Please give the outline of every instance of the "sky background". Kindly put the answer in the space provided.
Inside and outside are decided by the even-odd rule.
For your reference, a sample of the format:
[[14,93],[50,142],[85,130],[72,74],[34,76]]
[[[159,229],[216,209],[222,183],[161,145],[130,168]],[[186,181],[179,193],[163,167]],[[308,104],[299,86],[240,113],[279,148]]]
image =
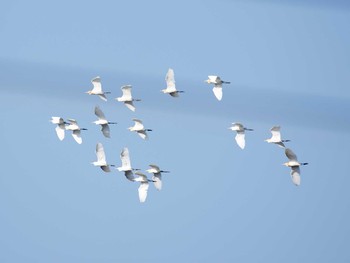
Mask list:
[[[23,1],[1,2],[0,33],[0,91],[2,148],[0,182],[0,262],[286,262],[350,262],[350,203],[349,178],[350,80],[350,4],[346,1],[287,1],[222,0],[162,1]],[[172,172],[163,176],[163,189],[159,193],[151,184],[146,203],[139,203],[137,191],[138,183],[128,182],[120,172],[105,173],[90,163],[96,159],[95,148],[97,142],[103,143],[108,163],[120,165],[119,155],[123,147],[129,147],[132,165],[145,171],[152,162]],[[274,125],[281,125],[283,137],[292,141],[287,144],[307,166],[301,168],[301,187],[294,186],[289,175],[290,169],[280,165],[287,160],[282,149],[263,141],[271,136],[269,129]],[[67,131],[64,141],[59,141],[50,120],[51,116],[77,119],[80,126],[89,129],[82,132],[83,144],[78,145]],[[100,106],[109,120],[119,122],[111,127],[111,139],[104,138],[98,127],[93,124],[95,105]],[[133,84],[133,96],[143,100],[136,103],[135,114],[113,99],[121,95],[120,86]],[[177,88],[186,91],[178,98],[173,98],[160,92],[165,86],[164,78],[169,67],[174,69]],[[222,102],[216,100],[209,85],[203,82],[208,76],[216,74],[232,84],[224,86]],[[235,144],[233,132],[227,129],[233,121],[255,130],[246,134],[246,147],[243,151]],[[92,87],[90,80],[100,75],[104,91],[112,91],[107,102],[83,93]],[[147,142],[127,130],[133,123],[132,118],[142,119],[146,127],[152,129]]]

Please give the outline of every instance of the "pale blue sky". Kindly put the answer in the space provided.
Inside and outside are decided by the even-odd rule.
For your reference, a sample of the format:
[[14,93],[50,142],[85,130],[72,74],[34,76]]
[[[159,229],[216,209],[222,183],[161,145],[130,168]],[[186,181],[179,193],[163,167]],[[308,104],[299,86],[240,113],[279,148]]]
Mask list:
[[[186,1],[168,2],[152,1],[63,1],[52,3],[45,1],[13,1],[3,4],[3,13],[0,19],[1,46],[0,55],[1,120],[3,149],[0,183],[0,262],[332,262],[348,262],[350,258],[348,247],[350,234],[348,153],[350,121],[349,63],[350,59],[349,4],[343,1],[222,1]],[[146,203],[140,205],[137,194],[137,183],[128,182],[120,172],[107,174],[90,164],[95,158],[95,146],[97,142],[103,143],[109,163],[120,164],[119,153],[123,147],[128,146],[134,166],[145,170],[151,162],[172,173],[164,175],[163,191],[158,192],[151,185]],[[311,164],[302,168],[302,184],[296,188],[291,181],[288,168],[280,165],[287,160],[282,149],[264,142],[270,135],[269,129],[276,124],[281,125],[283,137],[293,140],[287,145],[296,152],[300,160]],[[77,119],[80,125],[90,129],[82,134],[83,144],[78,146],[68,132],[64,141],[59,141],[49,120],[53,116]],[[111,139],[105,139],[93,122],[96,118],[92,111],[98,104],[109,119],[119,123],[111,128]],[[120,87],[125,84],[133,85],[134,96],[142,99],[134,113],[113,99],[121,94]],[[218,74],[232,83],[225,87],[222,102],[216,101],[210,87],[204,81],[209,74]],[[187,91],[175,100],[159,91],[165,87],[164,77],[169,67],[174,69],[178,89]],[[239,149],[234,140],[234,134],[227,129],[231,122],[239,122],[255,129],[246,136],[246,150]],[[107,103],[83,93],[91,88],[90,80],[97,75],[101,76],[103,88],[112,92]],[[140,118],[152,130],[149,141],[144,141],[126,129],[133,124],[131,118]]]

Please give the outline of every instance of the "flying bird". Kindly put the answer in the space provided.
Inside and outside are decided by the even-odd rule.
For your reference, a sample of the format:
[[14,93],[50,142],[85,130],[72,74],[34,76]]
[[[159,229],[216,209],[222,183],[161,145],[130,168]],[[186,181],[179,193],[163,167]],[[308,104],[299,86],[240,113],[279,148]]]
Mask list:
[[86,92],[87,94],[92,95],[98,95],[102,100],[107,101],[105,94],[109,94],[112,92],[103,92],[102,89],[101,80],[99,76],[96,77],[91,80],[91,81],[93,85],[93,89],[89,91]]
[[238,145],[241,149],[244,149],[245,147],[245,131],[253,131],[253,129],[246,128],[240,123],[232,123],[232,126],[227,129],[231,129],[232,131],[236,131],[237,133],[235,137],[235,139]]
[[285,149],[285,154],[289,160],[288,162],[282,164],[288,167],[291,167],[291,173],[290,173],[293,183],[297,186],[301,185],[300,184],[301,179],[300,178],[300,166],[304,165],[308,165],[308,163],[302,163],[298,162],[296,154],[290,149],[288,148]]
[[118,124],[115,122],[111,122],[107,121],[106,117],[105,116],[101,109],[97,106],[95,108],[95,114],[98,118],[98,120],[93,122],[94,123],[97,125],[101,125],[101,130],[104,136],[108,138],[110,138],[110,131],[109,124]]
[[185,91],[180,91],[176,90],[175,80],[174,76],[174,72],[173,69],[169,68],[168,72],[167,72],[165,80],[166,80],[167,85],[166,89],[161,90],[164,94],[168,94],[172,96],[173,97],[179,97],[179,93],[183,93]]
[[52,123],[57,125],[55,129],[57,135],[59,139],[60,140],[62,141],[64,139],[65,135],[65,130],[66,122],[62,119],[64,118],[58,117],[52,117],[51,122]]
[[125,106],[131,110],[131,111],[135,111],[136,108],[135,107],[133,104],[133,101],[142,101],[139,99],[133,99],[132,96],[131,92],[132,86],[130,85],[126,85],[121,87],[122,93],[123,93],[121,97],[116,98],[116,100],[120,102],[124,102]]
[[151,164],[148,166],[152,167],[146,170],[149,173],[153,173],[152,180],[154,183],[155,188],[160,191],[162,188],[162,174],[160,173],[168,173],[171,171],[167,171],[161,170],[160,169],[157,165]]
[[214,76],[210,75],[207,80],[204,81],[208,83],[209,84],[214,84],[213,92],[216,98],[220,101],[221,101],[223,95],[222,90],[222,84],[230,84],[230,82],[224,81],[218,76]]
[[140,182],[140,185],[138,189],[139,199],[141,203],[145,202],[146,198],[147,198],[147,194],[149,186],[149,182],[152,182],[153,180],[148,179],[146,175],[138,171],[134,173],[139,176],[135,178],[134,181],[139,182]]
[[82,142],[81,134],[81,130],[88,130],[85,128],[80,128],[78,125],[77,121],[74,119],[68,119],[69,122],[67,126],[66,124],[66,130],[70,130],[72,131],[72,135],[75,140],[78,144],[81,144]]
[[285,148],[285,146],[284,142],[288,142],[291,140],[282,140],[281,137],[280,130],[280,126],[273,126],[270,130],[272,134],[272,137],[268,139],[265,140],[266,142],[271,143],[277,144],[280,147]]
[[104,149],[102,144],[101,143],[97,143],[96,147],[96,151],[97,161],[91,163],[95,166],[99,166],[102,170],[106,172],[110,172],[110,168],[106,161],[106,159]]
[[123,172],[126,178],[131,181],[134,181],[135,178],[133,172],[134,170],[138,171],[140,169],[136,169],[131,167],[131,163],[129,155],[129,151],[128,148],[124,147],[120,155],[121,163],[122,161],[122,166],[118,167],[117,170]]
[[145,129],[143,124],[141,120],[137,119],[133,118],[135,119],[131,119],[134,121],[134,126],[127,128],[131,131],[133,131],[137,133],[142,139],[147,140],[148,138],[147,131],[153,131],[150,129]]

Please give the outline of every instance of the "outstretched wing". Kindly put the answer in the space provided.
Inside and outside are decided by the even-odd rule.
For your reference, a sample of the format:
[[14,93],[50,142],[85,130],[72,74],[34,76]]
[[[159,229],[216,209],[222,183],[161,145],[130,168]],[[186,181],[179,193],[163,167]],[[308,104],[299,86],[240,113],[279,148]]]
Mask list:
[[138,134],[142,139],[147,140],[148,139],[148,135],[145,130],[140,130],[142,131],[137,131]]
[[95,115],[101,120],[106,120],[105,116],[101,109],[97,106],[95,108]]
[[102,93],[102,89],[101,80],[99,76],[94,78],[91,81],[93,85],[93,88],[92,93]]
[[281,141],[280,126],[273,126],[270,130],[272,134],[271,140],[275,142],[279,142]]
[[104,149],[102,144],[101,143],[97,143],[96,148],[96,152],[97,160],[98,162],[102,162],[106,163],[106,159]]
[[173,92],[176,91],[175,80],[174,76],[174,72],[173,69],[169,68],[168,72],[167,72],[165,80],[166,80],[167,85],[167,89],[169,92]]
[[106,172],[110,172],[110,168],[109,165],[105,165],[107,166],[100,166],[103,171]]
[[237,131],[237,136],[236,134],[235,139],[238,145],[241,149],[244,149],[245,147],[245,134],[244,130],[242,131]]
[[144,128],[144,126],[141,120],[139,119],[134,118],[132,119],[134,122],[135,123],[133,128],[136,130],[143,130]]
[[222,85],[220,84],[215,84],[214,89],[213,87],[213,92],[216,98],[220,101],[221,101],[223,95],[222,90]]
[[58,124],[55,129],[56,131],[56,133],[58,137],[61,141],[64,139],[65,135],[65,129],[63,124],[63,129],[60,124]]
[[293,182],[296,186],[299,186],[301,181],[300,172],[300,168],[298,166],[294,166],[294,168],[293,166],[291,171],[290,175],[291,173],[291,178]]
[[135,106],[134,106],[132,101],[125,101],[124,103],[127,108],[134,112],[136,110]]
[[132,101],[130,100],[132,100],[132,96],[131,92],[132,86],[130,85],[124,85],[126,86],[122,86],[121,89],[123,93],[122,98],[127,101],[128,100]]
[[80,135],[81,134],[80,130],[73,130],[73,131],[72,135],[75,141],[79,144],[83,143],[82,142],[82,139]]
[[127,167],[131,169],[131,164],[129,154],[128,148],[125,147],[122,151],[120,155],[121,161],[122,163],[122,167],[127,168]]
[[124,174],[125,176],[128,180],[133,182],[135,179],[133,172],[130,170],[129,171],[125,171]]
[[162,178],[161,173],[155,173],[152,177],[152,179],[154,183],[155,188],[159,191],[162,189]]
[[145,202],[146,198],[147,198],[147,194],[149,186],[149,185],[148,181],[144,182],[141,182],[141,183],[138,189],[139,199],[141,203]]
[[103,134],[106,138],[110,138],[110,129],[108,124],[105,124],[101,125],[101,130]]
[[289,161],[293,161],[297,162],[297,157],[296,155],[291,149],[287,148],[285,150],[285,154],[289,160]]

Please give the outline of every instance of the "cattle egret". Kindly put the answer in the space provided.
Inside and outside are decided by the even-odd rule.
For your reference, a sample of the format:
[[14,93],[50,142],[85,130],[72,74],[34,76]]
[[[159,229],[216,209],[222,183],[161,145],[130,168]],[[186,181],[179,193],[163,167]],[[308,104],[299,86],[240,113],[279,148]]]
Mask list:
[[139,199],[141,203],[145,202],[146,198],[147,198],[147,194],[149,186],[149,182],[152,182],[152,180],[148,179],[146,175],[138,171],[134,173],[139,176],[135,178],[134,181],[140,182],[140,185],[138,189]]
[[293,183],[297,186],[301,185],[300,184],[300,166],[304,165],[308,165],[308,163],[302,163],[298,162],[296,154],[290,149],[288,148],[285,149],[285,154],[289,160],[288,162],[282,164],[288,167],[291,167],[291,173],[290,173]]
[[55,128],[57,136],[58,136],[59,140],[63,140],[65,136],[65,128],[66,122],[62,119],[64,118],[58,117],[51,117],[53,118],[49,121],[54,124],[57,124],[56,128]]
[[173,69],[169,68],[168,73],[167,71],[166,77],[165,79],[167,84],[167,88],[162,90],[161,91],[165,94],[169,94],[173,97],[179,97],[179,93],[183,93],[185,91],[180,91],[176,90],[175,82],[174,73]]
[[152,164],[148,165],[152,168],[145,170],[149,173],[153,173],[152,180],[154,183],[155,188],[160,191],[162,187],[162,174],[160,173],[169,173],[169,171],[160,170],[160,168],[156,165]]
[[91,80],[91,81],[93,85],[93,89],[89,91],[86,92],[87,94],[92,95],[98,95],[102,100],[107,101],[105,94],[110,94],[110,92],[103,92],[102,89],[101,80],[99,76],[96,77]]
[[120,97],[116,98],[117,101],[124,102],[125,106],[131,110],[131,111],[135,111],[136,108],[135,107],[133,104],[133,101],[142,101],[139,99],[133,99],[132,96],[131,92],[132,86],[130,85],[124,85],[126,86],[122,86],[121,89],[123,93],[122,97]]
[[214,76],[210,75],[212,76],[208,76],[208,79],[204,82],[207,82],[209,84],[214,84],[213,92],[216,98],[220,101],[221,101],[223,93],[222,92],[222,84],[230,84],[230,82],[225,81],[221,80],[219,76]]
[[145,129],[143,124],[141,120],[137,119],[133,118],[135,119],[131,119],[135,122],[134,126],[127,128],[131,131],[133,131],[137,133],[142,139],[147,140],[148,138],[147,131],[153,131],[150,129]]
[[280,147],[285,148],[284,142],[288,142],[291,140],[281,140],[280,127],[281,126],[273,126],[270,130],[272,134],[272,137],[268,139],[265,140],[266,142],[271,143],[277,144]]
[[98,120],[93,122],[94,123],[97,125],[101,125],[101,130],[104,136],[108,138],[110,138],[110,129],[108,124],[118,124],[115,122],[111,122],[107,121],[107,120],[104,114],[101,109],[97,106],[95,108],[95,114],[98,118]]
[[88,130],[85,128],[80,128],[78,125],[77,121],[74,119],[68,119],[69,123],[66,127],[66,130],[70,130],[72,131],[72,135],[75,140],[78,144],[80,144],[82,143],[82,139],[80,135],[81,134],[81,130]]
[[232,126],[227,129],[231,129],[232,131],[236,131],[237,133],[235,137],[235,139],[238,145],[241,149],[244,149],[245,147],[245,131],[253,131],[253,129],[246,128],[240,123],[232,123]]
[[124,172],[125,177],[129,180],[132,181],[134,181],[135,177],[134,178],[133,170],[140,170],[131,167],[131,163],[129,155],[129,151],[128,148],[124,147],[120,155],[121,163],[122,161],[122,166],[117,168],[118,171]]
[[102,170],[106,172],[110,172],[110,169],[108,164],[107,164],[104,150],[103,145],[101,143],[97,143],[96,147],[96,151],[97,161],[91,163],[95,166],[99,166]]

